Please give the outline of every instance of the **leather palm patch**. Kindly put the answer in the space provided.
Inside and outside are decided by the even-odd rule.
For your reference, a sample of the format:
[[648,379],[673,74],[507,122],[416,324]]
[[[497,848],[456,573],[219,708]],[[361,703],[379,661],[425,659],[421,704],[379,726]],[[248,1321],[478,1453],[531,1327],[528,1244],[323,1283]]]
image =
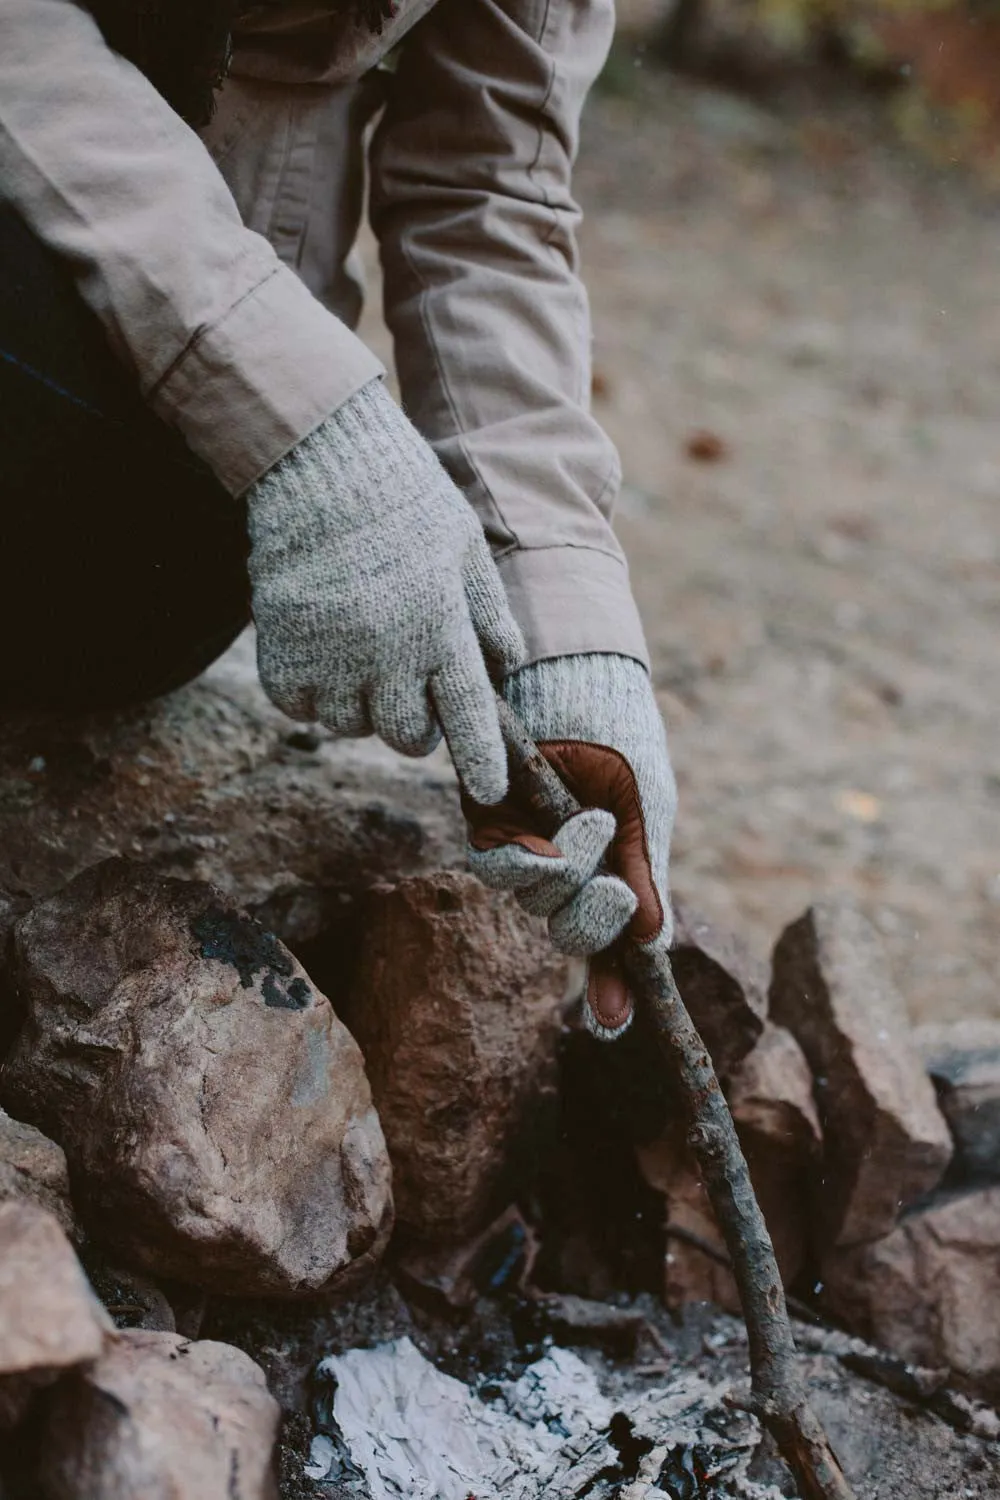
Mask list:
[[[643,811],[632,769],[625,757],[610,747],[575,740],[541,741],[538,748],[559,773],[584,810],[600,808],[614,815],[617,830],[606,856],[604,871],[622,879],[637,896],[638,906],[627,928],[629,937],[645,944],[660,934],[665,916],[653,875]],[[539,857],[559,858],[559,852],[550,839],[536,832],[531,814],[524,811],[513,796],[489,808],[462,798],[472,846],[484,852],[514,842]],[[611,1031],[626,1023],[632,1009],[618,949],[618,944],[591,959],[588,986],[588,1002],[599,1023]]]

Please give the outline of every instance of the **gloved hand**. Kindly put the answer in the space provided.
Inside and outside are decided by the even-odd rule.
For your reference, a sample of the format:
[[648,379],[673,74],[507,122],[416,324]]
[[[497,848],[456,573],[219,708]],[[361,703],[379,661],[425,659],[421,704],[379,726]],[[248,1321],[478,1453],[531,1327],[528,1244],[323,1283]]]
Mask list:
[[584,1014],[591,1032],[607,1040],[621,1034],[632,1018],[632,1003],[614,945],[624,932],[641,942],[668,949],[673,934],[668,887],[669,845],[676,807],[676,789],[663,726],[647,671],[633,659],[613,654],[587,654],[543,660],[522,669],[506,679],[502,692],[585,810],[564,824],[551,841],[534,833],[530,819],[511,799],[492,809],[463,800],[470,831],[469,866],[490,888],[512,890],[525,910],[547,918],[552,942],[563,952],[591,957]]
[[261,681],[273,702],[295,720],[318,721],[341,737],[376,734],[403,754],[421,756],[433,749],[443,731],[465,791],[481,803],[497,802],[508,788],[506,759],[485,657],[499,674],[512,671],[524,658],[523,643],[478,519],[431,451],[378,380],[361,390],[261,478],[248,493],[249,562]]

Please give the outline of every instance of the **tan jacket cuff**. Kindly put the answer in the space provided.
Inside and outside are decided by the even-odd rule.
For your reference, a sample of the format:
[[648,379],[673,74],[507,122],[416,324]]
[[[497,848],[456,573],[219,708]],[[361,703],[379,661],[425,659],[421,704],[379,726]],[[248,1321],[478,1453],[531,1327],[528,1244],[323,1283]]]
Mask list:
[[151,395],[152,406],[168,422],[180,429],[192,450],[204,459],[234,496],[240,494],[364,385],[386,373],[380,361],[351,331],[316,300],[292,271],[280,265],[189,345]]
[[496,559],[510,605],[525,638],[528,650],[527,663],[557,656],[599,652],[618,654],[633,658],[649,670],[649,656],[639,615],[630,587],[627,565],[624,560],[596,549],[562,546],[548,548],[510,551]]

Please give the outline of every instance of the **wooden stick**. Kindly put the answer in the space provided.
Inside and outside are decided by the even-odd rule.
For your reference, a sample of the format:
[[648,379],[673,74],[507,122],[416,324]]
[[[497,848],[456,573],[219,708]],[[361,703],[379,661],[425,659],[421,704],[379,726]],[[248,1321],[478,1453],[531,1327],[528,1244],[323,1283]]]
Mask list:
[[[800,1487],[802,1500],[853,1500],[852,1492],[823,1428],[812,1410],[799,1373],[783,1288],[770,1237],[755,1196],[735,1126],[708,1053],[679,995],[668,958],[626,941],[624,959],[631,990],[651,1018],[668,1072],[688,1119],[688,1138],[728,1250],[747,1328],[751,1373],[751,1408],[771,1435]],[[582,808],[537,748],[509,706],[498,697],[498,711],[510,762],[512,792],[539,821],[539,831],[548,836]]]

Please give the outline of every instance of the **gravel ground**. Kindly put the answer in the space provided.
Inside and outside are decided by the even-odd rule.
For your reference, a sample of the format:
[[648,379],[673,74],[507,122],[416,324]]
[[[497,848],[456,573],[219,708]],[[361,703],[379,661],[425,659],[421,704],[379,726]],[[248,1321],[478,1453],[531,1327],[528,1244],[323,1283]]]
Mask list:
[[874,104],[838,103],[770,111],[660,75],[642,75],[632,98],[597,97],[588,119],[577,189],[588,212],[583,250],[595,317],[595,406],[621,448],[628,483],[619,518],[649,636],[682,792],[674,864],[676,888],[765,951],[783,926],[817,896],[844,894],[861,902],[885,935],[897,976],[916,1018],[1000,1013],[1000,647],[1000,445],[1000,316],[993,249],[999,213],[964,181],[935,178],[887,142]]

